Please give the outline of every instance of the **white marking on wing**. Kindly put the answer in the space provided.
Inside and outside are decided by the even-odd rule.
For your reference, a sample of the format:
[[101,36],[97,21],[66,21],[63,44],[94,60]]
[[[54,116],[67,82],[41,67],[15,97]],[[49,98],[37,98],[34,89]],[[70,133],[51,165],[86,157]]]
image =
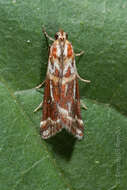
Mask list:
[[83,137],[83,135],[79,136],[81,135],[76,134],[75,137],[77,137],[80,141]]
[[74,80],[73,93],[73,97],[75,100],[76,94],[76,80]]
[[42,134],[44,136],[48,136],[49,132],[48,128],[45,132],[44,130]]
[[58,105],[59,106],[57,106],[60,113],[65,115],[68,116],[68,110],[67,110],[63,108]]
[[77,75],[73,74],[69,77],[63,77],[62,81],[62,85],[66,84],[67,83],[73,81],[71,80],[75,80],[76,76]]
[[78,135],[82,134],[82,131],[81,130],[77,128],[76,131],[76,132]]
[[40,127],[41,127],[46,124],[47,120],[42,121],[40,123]]
[[53,102],[54,100],[53,93],[53,89],[52,82],[50,79],[50,93],[52,100]]
[[68,111],[70,114],[71,110],[71,103],[69,102],[67,103],[68,107]]
[[61,50],[59,45],[56,46],[57,50],[57,53],[56,53],[59,58],[61,55]]
[[65,66],[64,67],[63,74],[64,76],[67,72],[70,66],[71,72],[71,74],[75,73],[75,70],[73,66],[72,65],[72,59],[68,59],[68,60]]
[[73,65],[75,74],[77,75],[77,69],[75,60],[74,59],[74,64]]
[[77,121],[81,124],[79,125],[83,125],[83,121],[81,119],[77,119]]
[[51,121],[51,124],[55,124],[60,123],[60,119],[55,120],[57,121],[52,120],[49,116],[46,120],[40,122],[40,127],[44,126],[48,121]]
[[67,56],[67,49],[68,45],[66,44],[65,43],[64,54],[63,52],[64,56]]
[[59,63],[57,59],[54,59],[54,64],[51,64],[50,60],[49,59],[49,64],[48,71],[49,73],[54,74],[56,69],[57,68],[59,72],[60,68]]
[[75,121],[75,119],[71,118],[73,117],[67,116],[67,119],[71,121]]
[[70,116],[67,116],[67,120],[68,118],[69,120],[74,122],[77,121],[79,122],[77,123],[81,123],[79,124],[83,125],[83,121],[81,119],[77,119],[77,116],[74,118]]
[[77,117],[77,116],[76,114],[75,118],[78,122],[79,123],[81,124],[79,125],[83,125],[83,121]]

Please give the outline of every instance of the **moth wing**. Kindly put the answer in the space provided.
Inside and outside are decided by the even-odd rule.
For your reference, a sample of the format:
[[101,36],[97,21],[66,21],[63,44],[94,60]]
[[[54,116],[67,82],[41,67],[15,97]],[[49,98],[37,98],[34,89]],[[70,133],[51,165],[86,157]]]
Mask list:
[[[59,101],[59,97],[55,97],[58,99],[57,101],[52,101],[52,94],[59,93],[56,91],[60,90],[56,87],[54,86],[53,81],[47,78],[46,80],[44,93],[43,106],[43,112],[42,119],[40,123],[40,132],[43,139],[46,139],[50,137],[55,135],[57,132],[61,131],[62,127],[61,125],[59,116],[57,106],[58,101]],[[55,89],[55,93],[54,91]]]
[[72,111],[74,108],[75,120],[75,134],[74,134],[78,139],[82,139],[84,134],[84,126],[83,121],[81,116],[80,103],[79,87],[78,81],[77,76],[75,81],[76,81],[75,99],[75,104],[73,109],[72,107]]
[[62,124],[63,127],[65,128],[75,136],[76,138],[81,139],[83,138],[83,130],[84,132],[83,122],[81,118],[80,108],[80,104],[79,89],[77,76],[75,79],[66,83],[65,86],[63,84],[62,89],[63,91],[61,97],[62,97],[60,103],[59,111]]

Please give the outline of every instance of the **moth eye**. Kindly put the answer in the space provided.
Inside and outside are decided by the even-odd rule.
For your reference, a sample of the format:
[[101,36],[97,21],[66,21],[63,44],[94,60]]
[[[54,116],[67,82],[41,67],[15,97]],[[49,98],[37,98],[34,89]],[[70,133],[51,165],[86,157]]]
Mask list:
[[55,39],[58,39],[58,34],[56,32],[55,37]]

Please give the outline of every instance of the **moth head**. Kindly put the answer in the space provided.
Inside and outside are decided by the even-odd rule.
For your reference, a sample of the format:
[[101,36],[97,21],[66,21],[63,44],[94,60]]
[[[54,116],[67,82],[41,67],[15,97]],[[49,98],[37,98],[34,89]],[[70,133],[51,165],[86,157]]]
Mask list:
[[58,33],[57,31],[56,35],[55,33],[55,39],[57,40],[64,41],[69,38],[68,37],[68,36],[66,32],[64,32],[61,28]]

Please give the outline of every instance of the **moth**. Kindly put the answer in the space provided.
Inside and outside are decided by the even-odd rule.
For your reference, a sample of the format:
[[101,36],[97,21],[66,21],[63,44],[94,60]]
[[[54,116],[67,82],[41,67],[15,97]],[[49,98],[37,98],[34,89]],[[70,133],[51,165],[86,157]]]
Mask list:
[[78,79],[85,82],[91,82],[82,78],[78,74],[75,62],[75,56],[79,56],[83,54],[83,50],[81,53],[75,54],[72,45],[68,40],[68,36],[67,33],[60,29],[55,35],[55,40],[48,35],[44,28],[43,32],[48,42],[48,39],[54,42],[52,44],[49,48],[49,52],[47,72],[45,81],[36,87],[39,88],[44,84],[45,85],[43,102],[34,110],[37,111],[42,105],[43,111],[42,118],[40,124],[40,133],[43,139],[47,139],[59,132],[64,128],[75,136],[77,138],[82,140],[84,132],[83,122],[80,111],[80,101],[79,90]]

